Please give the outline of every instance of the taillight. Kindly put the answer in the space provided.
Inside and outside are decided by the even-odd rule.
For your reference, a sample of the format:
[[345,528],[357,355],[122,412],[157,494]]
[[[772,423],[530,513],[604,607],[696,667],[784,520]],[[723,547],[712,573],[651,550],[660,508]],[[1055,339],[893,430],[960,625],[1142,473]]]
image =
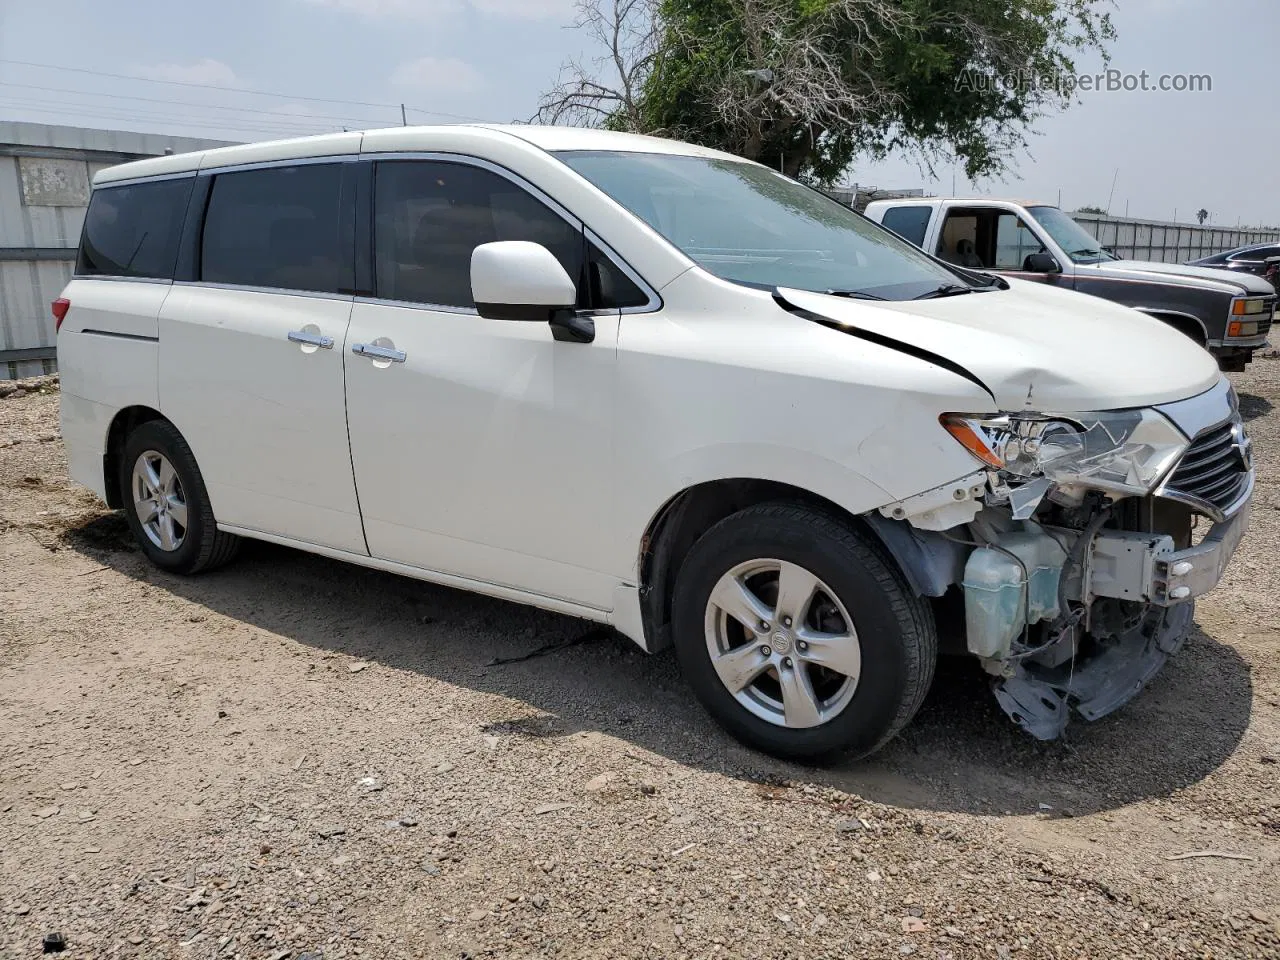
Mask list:
[[65,298],[57,298],[52,303],[52,311],[55,321],[55,334],[59,331],[71,305],[70,300]]

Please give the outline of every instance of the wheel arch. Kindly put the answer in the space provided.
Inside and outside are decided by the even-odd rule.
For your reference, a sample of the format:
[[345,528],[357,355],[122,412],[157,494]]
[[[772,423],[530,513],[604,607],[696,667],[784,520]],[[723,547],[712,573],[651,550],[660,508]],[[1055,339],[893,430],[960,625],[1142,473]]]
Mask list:
[[139,425],[156,420],[168,420],[157,409],[143,405],[134,405],[120,409],[114,416],[108,428],[103,453],[103,478],[107,505],[113,509],[121,509],[124,505],[123,492],[120,487],[120,461],[127,438]]
[[668,499],[652,518],[640,542],[638,562],[640,611],[647,650],[655,652],[671,645],[672,596],[682,562],[695,542],[708,530],[726,517],[752,506],[773,501],[804,504],[833,515],[868,534],[879,544],[888,547],[875,526],[828,498],[809,490],[780,481],[749,478],[729,478],[702,482],[687,487]]
[[1209,338],[1206,325],[1203,320],[1192,314],[1184,312],[1159,308],[1149,308],[1139,307],[1138,310],[1162,321],[1197,342],[1202,346],[1206,346]]

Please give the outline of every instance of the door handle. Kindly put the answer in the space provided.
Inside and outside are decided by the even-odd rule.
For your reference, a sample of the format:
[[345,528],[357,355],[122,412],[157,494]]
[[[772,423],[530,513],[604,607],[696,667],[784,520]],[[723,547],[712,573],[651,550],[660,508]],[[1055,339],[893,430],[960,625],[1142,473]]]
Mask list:
[[333,338],[305,330],[288,331],[287,338],[290,342],[317,347],[323,349],[332,349],[334,345]]
[[352,346],[352,352],[357,355],[377,360],[399,363],[404,363],[407,357],[405,352],[389,347],[376,344],[357,343]]

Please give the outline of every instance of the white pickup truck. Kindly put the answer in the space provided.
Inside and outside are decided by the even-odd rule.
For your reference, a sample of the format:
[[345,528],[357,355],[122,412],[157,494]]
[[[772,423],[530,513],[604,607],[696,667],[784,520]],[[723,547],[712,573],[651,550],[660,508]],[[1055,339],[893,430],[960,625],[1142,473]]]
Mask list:
[[942,260],[971,269],[1004,273],[1102,297],[1158,317],[1202,344],[1217,358],[1222,371],[1242,371],[1256,350],[1265,347],[1276,310],[1276,290],[1264,278],[1229,270],[1165,263],[1123,260],[1103,248],[1093,236],[1057,207],[1041,203],[991,199],[928,198],[875,201],[868,205],[865,215]]

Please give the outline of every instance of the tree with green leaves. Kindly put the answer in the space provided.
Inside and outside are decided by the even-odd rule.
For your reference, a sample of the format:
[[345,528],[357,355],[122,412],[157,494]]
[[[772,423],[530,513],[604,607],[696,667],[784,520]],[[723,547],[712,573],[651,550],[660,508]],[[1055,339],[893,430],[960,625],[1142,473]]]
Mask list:
[[580,0],[581,21],[608,53],[593,65],[570,63],[556,88],[544,97],[537,119],[665,135],[727,150],[813,182],[830,183],[858,157],[879,158],[893,152],[908,152],[924,162],[959,160],[970,178],[1000,172],[1023,145],[1036,118],[1071,105],[1077,55],[1090,50],[1103,51],[1115,34],[1104,0]]

